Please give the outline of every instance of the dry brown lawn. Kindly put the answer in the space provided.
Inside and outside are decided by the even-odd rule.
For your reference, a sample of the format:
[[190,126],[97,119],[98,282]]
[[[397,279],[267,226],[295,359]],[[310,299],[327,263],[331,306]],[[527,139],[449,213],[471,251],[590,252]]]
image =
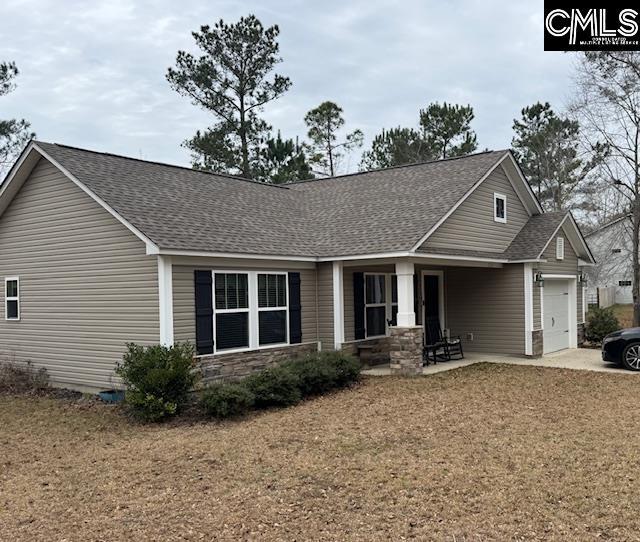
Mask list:
[[482,365],[416,379],[368,378],[360,386],[284,410],[262,413],[243,420],[221,423],[174,422],[160,426],[133,425],[115,408],[84,401],[21,397],[0,397],[0,540],[36,540],[382,540],[627,540],[640,538],[640,404],[637,377],[546,368]]

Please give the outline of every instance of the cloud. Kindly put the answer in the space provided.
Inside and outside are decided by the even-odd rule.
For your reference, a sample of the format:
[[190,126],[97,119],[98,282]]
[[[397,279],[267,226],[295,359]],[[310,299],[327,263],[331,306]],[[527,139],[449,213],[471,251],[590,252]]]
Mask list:
[[[383,126],[416,125],[418,110],[433,101],[471,103],[477,115],[474,124],[481,148],[504,148],[510,144],[512,120],[522,107],[543,99],[560,108],[570,91],[571,55],[543,52],[540,3],[461,0],[454,2],[408,0],[400,4],[388,0],[303,2],[299,1],[242,2],[183,0],[103,1],[5,0],[0,6],[3,34],[0,59],[15,60],[21,70],[16,92],[2,98],[2,116],[28,118],[41,139],[187,165],[189,157],[181,142],[213,119],[170,89],[164,77],[179,48],[195,51],[191,31],[222,18],[230,22],[253,11],[266,25],[279,24],[282,61],[277,70],[291,77],[294,85],[286,95],[266,108],[265,117],[287,137],[305,136],[304,113],[326,99],[336,101],[344,108],[348,131],[360,127],[369,141]],[[358,156],[353,156],[349,162],[351,169],[357,168]]]

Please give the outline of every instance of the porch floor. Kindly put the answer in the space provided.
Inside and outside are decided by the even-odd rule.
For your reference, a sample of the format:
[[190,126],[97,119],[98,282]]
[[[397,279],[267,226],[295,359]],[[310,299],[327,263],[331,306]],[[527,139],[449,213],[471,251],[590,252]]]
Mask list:
[[[600,349],[569,349],[545,355],[540,358],[531,358],[502,354],[496,354],[472,352],[465,352],[465,358],[461,360],[454,360],[438,363],[423,367],[422,374],[427,375],[463,367],[482,362],[562,368],[629,374],[640,374],[629,371],[607,362],[602,361]],[[382,376],[391,375],[391,371],[388,365],[380,365],[363,370],[363,375]]]

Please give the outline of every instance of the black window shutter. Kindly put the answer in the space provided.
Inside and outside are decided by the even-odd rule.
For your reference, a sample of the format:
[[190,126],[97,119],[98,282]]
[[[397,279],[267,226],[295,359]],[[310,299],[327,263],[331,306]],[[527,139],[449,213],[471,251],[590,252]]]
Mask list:
[[211,271],[201,270],[194,270],[195,290],[196,335],[196,352],[200,355],[213,353],[214,340],[213,337],[213,316],[212,293],[212,275]]
[[289,342],[293,344],[302,342],[301,319],[301,307],[300,284],[300,272],[288,272],[289,298]]
[[354,335],[356,340],[365,338],[365,294],[364,273],[360,272],[355,272],[353,275],[353,287],[354,309]]

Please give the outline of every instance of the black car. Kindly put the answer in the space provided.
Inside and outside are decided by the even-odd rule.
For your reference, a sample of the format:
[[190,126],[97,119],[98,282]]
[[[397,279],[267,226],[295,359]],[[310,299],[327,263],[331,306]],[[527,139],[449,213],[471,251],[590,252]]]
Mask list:
[[603,339],[602,350],[602,360],[612,362],[622,365],[629,370],[640,371],[640,328],[630,328],[614,332],[608,335]]

